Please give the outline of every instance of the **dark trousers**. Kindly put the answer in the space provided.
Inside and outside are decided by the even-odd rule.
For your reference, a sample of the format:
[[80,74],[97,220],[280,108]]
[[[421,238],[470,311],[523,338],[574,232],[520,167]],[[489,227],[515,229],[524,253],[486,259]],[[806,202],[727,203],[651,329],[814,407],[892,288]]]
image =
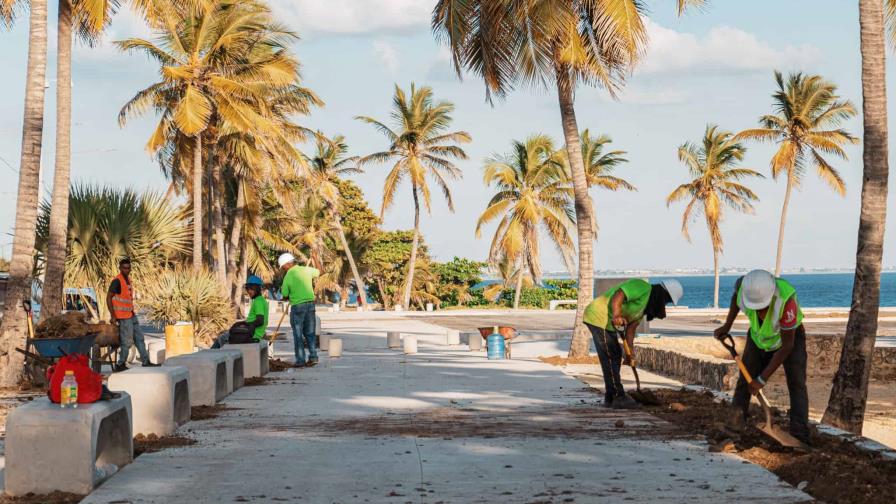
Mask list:
[[303,303],[304,304],[292,305],[290,313],[290,322],[293,334],[295,362],[300,364],[306,362],[305,353],[305,345],[307,341],[309,360],[318,360],[316,341],[316,321],[315,306],[313,302]]
[[625,395],[620,374],[623,355],[622,347],[619,341],[620,333],[616,331],[610,331],[585,323],[591,332],[601,366],[605,384],[605,402],[611,402],[617,397]]
[[[809,434],[809,423],[808,419],[809,405],[807,386],[807,365],[806,334],[804,328],[801,324],[796,330],[794,346],[790,354],[783,364],[790,401],[789,422],[789,432],[800,440],[808,440]],[[758,376],[768,365],[774,356],[775,352],[766,352],[757,347],[748,332],[747,341],[742,360],[752,377]],[[740,375],[734,394],[733,405],[742,409],[746,415],[750,401],[750,395],[747,383],[744,377]]]

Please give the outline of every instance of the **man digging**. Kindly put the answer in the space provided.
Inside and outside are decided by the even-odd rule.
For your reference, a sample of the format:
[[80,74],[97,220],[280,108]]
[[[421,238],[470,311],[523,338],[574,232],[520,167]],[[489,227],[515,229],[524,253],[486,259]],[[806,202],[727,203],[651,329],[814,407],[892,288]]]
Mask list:
[[764,270],[754,270],[736,281],[728,315],[724,324],[715,330],[715,337],[721,340],[728,335],[739,312],[743,310],[749,321],[748,336],[742,359],[747,371],[756,378],[750,383],[741,375],[737,383],[732,404],[737,410],[732,419],[735,427],[742,428],[747,417],[751,394],[756,396],[780,366],[784,366],[790,403],[789,420],[789,432],[803,443],[809,444],[809,426],[808,417],[809,405],[806,381],[807,369],[806,334],[802,323],[803,315],[798,303],[795,289],[790,283]]
[[[297,265],[294,255],[285,252],[278,259],[279,266],[285,273],[282,284],[281,291],[282,297],[290,302],[290,323],[293,334],[295,362],[292,366],[298,368],[307,367],[312,367],[318,363],[315,328],[316,328],[315,299],[312,281],[320,275],[319,270],[311,267]],[[306,363],[305,351],[304,347],[307,342],[309,356]]]

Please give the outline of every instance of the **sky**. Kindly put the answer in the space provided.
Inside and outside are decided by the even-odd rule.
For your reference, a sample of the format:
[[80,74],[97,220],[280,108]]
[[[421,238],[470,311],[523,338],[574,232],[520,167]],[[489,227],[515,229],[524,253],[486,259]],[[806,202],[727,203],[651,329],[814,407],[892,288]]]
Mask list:
[[[861,109],[858,3],[844,0],[790,0],[714,1],[709,8],[677,18],[671,0],[648,0],[649,49],[617,100],[601,89],[581,87],[576,96],[578,126],[613,137],[612,148],[626,150],[629,161],[616,172],[639,188],[635,193],[592,190],[600,227],[595,269],[647,269],[712,268],[712,252],[703,220],[692,222],[692,243],[681,236],[681,204],[666,208],[665,197],[678,185],[687,181],[687,170],[677,159],[677,147],[687,141],[699,141],[709,122],[735,132],[757,125],[758,116],[772,112],[773,71],[819,73],[838,85],[840,94]],[[388,143],[373,128],[354,119],[359,114],[387,120],[395,84],[407,88],[412,82],[433,87],[435,98],[455,103],[453,128],[470,132],[474,142],[465,146],[469,159],[459,163],[464,178],[452,184],[456,211],[450,214],[443,200],[435,198],[431,215],[422,216],[422,230],[432,256],[441,261],[460,256],[484,260],[494,226],[486,228],[481,239],[474,238],[475,222],[494,191],[482,185],[482,164],[487,156],[508,151],[512,142],[540,132],[562,140],[556,94],[549,89],[527,87],[489,105],[482,82],[470,74],[461,80],[454,74],[447,50],[436,42],[429,28],[432,0],[269,0],[279,19],[302,37],[293,47],[302,63],[303,82],[327,103],[299,123],[331,135],[344,134],[353,154],[362,155],[385,149]],[[142,56],[119,53],[110,42],[132,36],[151,36],[139,19],[122,9],[98,48],[77,44],[73,65],[72,181],[163,192],[168,185],[144,147],[156,121],[151,115],[118,127],[117,114],[126,101],[157,78],[158,68]],[[848,185],[846,198],[838,197],[810,171],[792,199],[786,225],[784,269],[854,266],[861,186],[861,146],[848,147],[849,161],[834,162]],[[0,35],[0,182],[0,255],[9,256],[14,218],[27,48],[27,18],[22,18],[14,29]],[[749,182],[761,199],[753,216],[727,212],[722,228],[725,244],[722,267],[773,268],[784,183],[770,179],[768,165],[773,146],[750,144],[743,166],[763,172],[768,178]],[[55,4],[51,2],[50,42],[42,175],[43,196],[51,190],[55,131]],[[410,229],[414,223],[410,186],[402,186],[384,220],[385,229]],[[386,166],[372,166],[355,177],[375,212],[379,212]],[[541,247],[545,271],[563,271],[561,258],[546,241]],[[884,265],[896,266],[896,234],[891,230],[885,241]],[[861,137],[860,116],[844,125],[852,134]],[[890,196],[888,214],[896,214],[896,198]],[[890,99],[890,119],[895,117],[896,98]]]

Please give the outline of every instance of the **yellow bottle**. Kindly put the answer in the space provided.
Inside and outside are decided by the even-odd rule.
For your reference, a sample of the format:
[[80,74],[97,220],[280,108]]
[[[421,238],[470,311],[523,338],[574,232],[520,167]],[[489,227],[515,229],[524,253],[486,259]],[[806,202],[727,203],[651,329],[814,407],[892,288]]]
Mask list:
[[61,384],[60,404],[62,408],[77,408],[78,404],[78,385],[73,372],[70,370],[65,372],[65,376]]

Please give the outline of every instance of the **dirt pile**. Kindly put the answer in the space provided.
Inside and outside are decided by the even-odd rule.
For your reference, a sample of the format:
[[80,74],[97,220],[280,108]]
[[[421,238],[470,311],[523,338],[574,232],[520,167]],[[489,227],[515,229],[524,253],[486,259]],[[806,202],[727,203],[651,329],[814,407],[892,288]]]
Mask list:
[[280,359],[272,358],[269,361],[269,367],[270,371],[275,372],[279,372],[284,371],[292,367],[292,364],[286,361]]
[[230,408],[222,404],[217,404],[213,406],[193,406],[191,409],[191,420],[194,421],[205,420],[217,418],[220,414],[226,411],[240,409],[238,408]]
[[92,324],[87,322],[86,314],[79,312],[69,312],[61,315],[54,316],[40,322],[35,328],[35,338],[80,338],[89,334],[98,334],[97,343],[101,345],[118,344],[118,328],[112,324],[104,323]]
[[269,384],[269,380],[264,377],[248,377],[250,378],[245,378],[244,382],[244,386],[248,387],[251,386],[261,386]]
[[193,439],[183,436],[158,436],[154,434],[147,435],[139,434],[133,440],[135,457],[143,454],[157,452],[169,448],[193,445],[197,442]]
[[[761,434],[752,424],[761,420],[761,413],[756,406],[751,412],[750,425],[740,430],[728,426],[732,409],[727,403],[718,402],[712,394],[680,390],[657,390],[657,395],[666,405],[646,408],[649,412],[670,422],[678,428],[680,433],[702,434],[708,439],[711,451],[734,453],[773,472],[791,485],[800,487],[814,498],[830,503],[857,504],[891,504],[896,501],[896,461],[885,461],[881,457],[863,452],[850,444],[813,433],[811,440],[812,449],[805,453],[781,447]],[[787,420],[779,415],[774,422],[787,429]]]
[[570,364],[588,364],[595,365],[599,364],[599,358],[595,355],[591,355],[587,356],[570,358],[559,356],[542,356],[538,357],[541,361],[554,366],[564,366]]
[[53,492],[53,493],[41,495],[29,494],[19,497],[10,497],[0,492],[0,504],[76,504],[83,500],[85,496],[61,492]]

